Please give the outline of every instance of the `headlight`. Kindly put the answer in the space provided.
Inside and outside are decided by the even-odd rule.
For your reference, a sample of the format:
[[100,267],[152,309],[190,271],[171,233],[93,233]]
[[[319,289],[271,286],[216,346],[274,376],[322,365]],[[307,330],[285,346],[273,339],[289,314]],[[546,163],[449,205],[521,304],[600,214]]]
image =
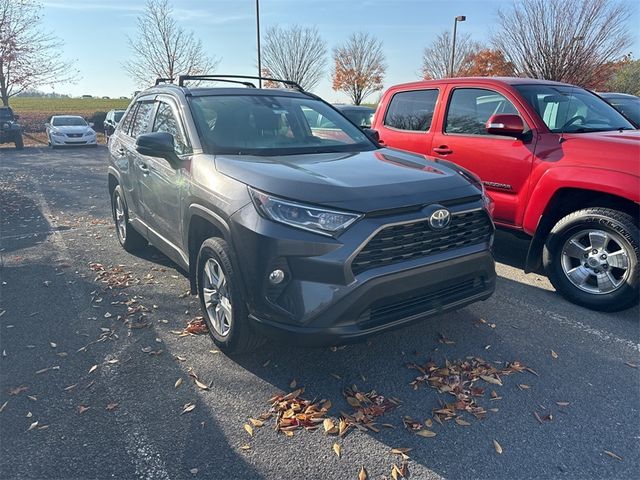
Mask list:
[[95,132],[92,130],[90,130],[85,133],[85,136],[91,136],[95,135]]
[[60,137],[64,136],[64,134],[59,132],[52,131],[51,134],[51,135],[55,136],[59,136]]
[[361,217],[359,214],[343,212],[314,207],[278,198],[249,187],[249,192],[256,208],[262,215],[274,221],[317,233],[332,236],[341,232]]

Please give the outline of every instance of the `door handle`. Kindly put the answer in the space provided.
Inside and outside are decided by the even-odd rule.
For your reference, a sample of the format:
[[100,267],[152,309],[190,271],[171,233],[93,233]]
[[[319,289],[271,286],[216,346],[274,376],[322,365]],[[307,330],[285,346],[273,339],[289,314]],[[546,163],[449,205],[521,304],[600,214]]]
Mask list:
[[448,146],[444,145],[443,145],[439,147],[434,147],[433,150],[435,152],[442,155],[445,155],[453,153],[453,152]]
[[144,175],[148,175],[150,172],[150,171],[147,165],[139,162],[138,167],[141,170]]

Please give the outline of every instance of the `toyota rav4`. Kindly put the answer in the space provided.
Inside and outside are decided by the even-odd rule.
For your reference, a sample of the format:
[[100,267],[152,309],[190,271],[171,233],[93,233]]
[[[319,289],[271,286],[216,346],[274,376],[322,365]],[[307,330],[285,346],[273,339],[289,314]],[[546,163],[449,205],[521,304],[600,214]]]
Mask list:
[[[216,345],[230,353],[254,348],[269,334],[304,344],[326,345],[350,341],[490,297],[495,285],[494,261],[490,249],[494,232],[489,203],[478,178],[457,166],[382,147],[334,108],[292,82],[282,81],[289,89],[256,89],[247,77],[181,76],[177,85],[161,83],[139,94],[128,108],[109,144],[108,180],[118,241],[130,252],[151,242],[189,273],[192,293],[198,293],[207,326]],[[213,80],[245,84],[246,88],[189,88],[184,85],[189,80]],[[308,118],[323,117],[322,128],[309,124]]]

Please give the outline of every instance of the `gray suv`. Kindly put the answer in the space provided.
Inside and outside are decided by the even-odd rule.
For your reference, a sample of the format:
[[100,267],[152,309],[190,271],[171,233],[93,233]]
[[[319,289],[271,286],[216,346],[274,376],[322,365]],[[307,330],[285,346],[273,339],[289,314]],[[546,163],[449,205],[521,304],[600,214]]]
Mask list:
[[[129,252],[152,243],[189,273],[192,294],[198,293],[212,340],[228,353],[252,349],[269,336],[307,345],[328,345],[349,342],[490,297],[495,287],[495,268],[491,250],[494,228],[490,214],[492,204],[476,176],[452,164],[380,146],[371,131],[361,130],[330,105],[292,82],[280,80],[287,89],[260,89],[248,81],[257,77],[183,76],[176,85],[160,83],[138,94],[118,125],[109,144],[108,184],[119,243]],[[239,83],[246,87],[188,88],[185,83],[191,80]],[[322,129],[309,124],[307,119],[320,115],[325,119]]]

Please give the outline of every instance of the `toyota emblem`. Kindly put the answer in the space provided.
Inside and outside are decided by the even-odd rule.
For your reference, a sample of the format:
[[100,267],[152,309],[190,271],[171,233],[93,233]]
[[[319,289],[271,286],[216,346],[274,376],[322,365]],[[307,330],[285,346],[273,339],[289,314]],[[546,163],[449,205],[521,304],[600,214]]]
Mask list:
[[449,211],[445,209],[439,209],[432,213],[429,219],[429,223],[432,229],[437,230],[443,229],[448,226],[451,220],[451,216]]

